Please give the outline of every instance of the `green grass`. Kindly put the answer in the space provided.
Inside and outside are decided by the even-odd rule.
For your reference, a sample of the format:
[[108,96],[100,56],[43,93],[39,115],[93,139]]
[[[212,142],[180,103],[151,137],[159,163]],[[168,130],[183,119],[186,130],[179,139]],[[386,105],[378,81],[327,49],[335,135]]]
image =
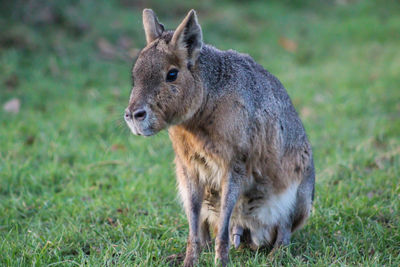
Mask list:
[[[154,266],[167,265],[165,257],[184,251],[187,232],[187,222],[176,196],[172,149],[165,131],[152,138],[136,137],[130,134],[122,119],[122,114],[129,97],[131,60],[126,60],[128,52],[133,54],[145,44],[141,21],[141,8],[153,7],[168,28],[174,28],[192,6],[198,10],[205,41],[223,49],[234,49],[249,54],[283,82],[303,120],[314,150],[316,170],[316,196],[312,215],[304,228],[294,234],[291,245],[270,257],[265,251],[231,250],[230,259],[233,266],[286,265],[333,265],[398,266],[400,262],[400,182],[400,6],[393,1],[377,4],[372,1],[349,1],[342,5],[340,1],[316,2],[287,1],[263,3],[259,1],[220,1],[216,3],[209,1],[155,1],[151,4],[87,0],[63,6],[61,2],[50,2],[55,18],[52,24],[24,6],[3,7],[0,25],[0,105],[15,97],[21,100],[21,108],[18,114],[0,113],[0,266],[40,266],[111,265]],[[212,266],[214,251],[203,251],[199,264]],[[279,41],[294,41],[298,48],[292,53],[283,48]],[[108,56],[105,46],[115,51]],[[121,43],[130,39],[129,48]]]

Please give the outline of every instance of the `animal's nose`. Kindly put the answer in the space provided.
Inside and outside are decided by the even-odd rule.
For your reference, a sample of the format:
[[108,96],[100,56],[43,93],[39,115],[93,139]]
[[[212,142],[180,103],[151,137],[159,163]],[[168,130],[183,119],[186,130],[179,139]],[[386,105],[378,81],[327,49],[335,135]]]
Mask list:
[[125,111],[125,119],[129,120],[132,119],[132,112],[127,108]]
[[137,109],[133,112],[133,116],[135,120],[142,121],[146,118],[147,114],[145,110],[143,109]]

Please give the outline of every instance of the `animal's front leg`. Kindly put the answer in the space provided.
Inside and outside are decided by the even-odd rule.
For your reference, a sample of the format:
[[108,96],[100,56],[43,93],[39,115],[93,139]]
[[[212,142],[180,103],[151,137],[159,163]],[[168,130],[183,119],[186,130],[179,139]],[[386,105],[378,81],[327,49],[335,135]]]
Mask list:
[[183,201],[186,214],[188,219],[189,227],[189,234],[187,242],[186,254],[184,262],[185,267],[193,266],[197,261],[200,251],[201,246],[200,245],[201,241],[200,239],[199,232],[200,212],[203,199],[204,188],[201,184],[200,186],[197,176],[189,173],[185,168],[181,166],[178,167],[178,180],[180,193]]
[[215,264],[217,265],[219,261],[222,266],[226,266],[228,262],[229,246],[229,226],[231,215],[240,194],[241,176],[237,172],[237,168],[235,168],[235,171],[230,172],[227,178],[222,185],[221,202],[220,216],[218,224],[218,233],[216,237],[216,247]]

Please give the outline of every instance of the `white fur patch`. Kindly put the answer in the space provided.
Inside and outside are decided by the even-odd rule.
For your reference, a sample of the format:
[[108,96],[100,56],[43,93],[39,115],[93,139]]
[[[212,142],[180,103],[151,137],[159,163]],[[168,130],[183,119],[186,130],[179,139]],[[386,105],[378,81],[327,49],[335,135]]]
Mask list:
[[278,195],[272,195],[267,198],[265,205],[264,205],[257,209],[256,213],[254,215],[258,220],[264,224],[269,225],[273,225],[278,223],[284,217],[288,216],[290,211],[291,211],[296,199],[298,184],[296,183],[290,186],[282,193]]
[[279,194],[267,196],[263,203],[248,216],[241,216],[241,213],[238,217],[238,224],[250,229],[252,240],[255,245],[259,246],[271,243],[272,236],[275,226],[288,222],[291,211],[292,212],[296,199],[298,184],[294,183],[288,187],[285,191]]

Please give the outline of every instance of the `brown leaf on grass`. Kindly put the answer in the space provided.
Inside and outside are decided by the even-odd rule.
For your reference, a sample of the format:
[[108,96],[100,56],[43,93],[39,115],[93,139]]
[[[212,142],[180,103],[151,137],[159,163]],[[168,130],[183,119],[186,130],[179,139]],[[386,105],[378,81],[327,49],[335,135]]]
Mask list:
[[166,257],[165,260],[169,265],[170,266],[178,266],[184,261],[185,255],[184,253],[179,253],[177,254],[173,254]]
[[101,38],[97,41],[97,45],[101,56],[106,59],[114,59],[117,55],[117,51],[113,45],[107,40],[103,38]]
[[126,147],[124,145],[120,144],[114,144],[111,146],[111,150],[113,151],[122,150],[126,150]]
[[107,221],[111,226],[116,227],[117,225],[117,220],[109,217],[108,216]]
[[118,208],[117,211],[118,213],[125,214],[128,212],[128,208]]
[[303,107],[300,111],[301,117],[304,118],[308,118],[313,114],[313,110],[311,108],[307,107]]
[[286,51],[291,52],[295,52],[297,50],[298,46],[296,42],[285,37],[280,37],[278,42]]
[[32,145],[33,145],[33,144],[35,140],[35,136],[31,135],[32,136],[28,136],[25,141],[25,144],[29,146]]
[[36,50],[37,46],[35,42],[33,42],[32,35],[30,32],[28,27],[18,25],[20,26],[13,26],[9,28],[6,28],[0,35],[0,49],[4,47],[5,48],[11,48],[15,49],[16,48],[25,49],[31,51]]
[[16,114],[19,113],[20,107],[20,100],[16,98],[14,98],[8,101],[3,105],[3,109],[5,112],[12,113]]
[[9,90],[12,90],[16,88],[19,84],[19,79],[17,75],[15,74],[10,75],[7,79],[6,79],[4,83]]

